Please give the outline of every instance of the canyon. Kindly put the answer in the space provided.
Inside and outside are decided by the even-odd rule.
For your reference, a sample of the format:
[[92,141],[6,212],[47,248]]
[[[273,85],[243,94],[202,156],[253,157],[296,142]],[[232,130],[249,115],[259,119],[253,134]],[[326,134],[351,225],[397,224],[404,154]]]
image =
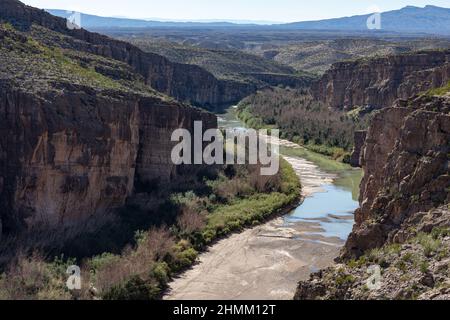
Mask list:
[[[266,222],[220,240],[199,257],[198,262],[189,270],[174,278],[163,298],[167,300],[287,300],[292,299],[296,288],[296,282],[301,278],[306,279],[312,271],[331,265],[338,254],[353,223],[352,211],[357,207],[357,201],[352,196],[352,184],[357,185],[361,179],[360,171],[343,165],[331,170],[332,161],[324,157],[319,161],[306,159],[311,155],[299,145],[283,139],[277,139],[274,143],[278,144],[285,160],[293,167],[302,184],[302,202],[292,204],[292,208],[284,210],[283,215]],[[219,119],[219,126],[244,130],[243,124],[236,120],[233,109]],[[295,154],[296,151],[303,153],[303,159]],[[327,198],[335,201],[323,202]]]
[[[312,274],[309,280],[300,281],[295,298],[300,300],[319,299],[449,299],[448,229],[450,225],[449,199],[450,176],[449,157],[450,153],[449,80],[449,50],[440,50],[365,59],[353,62],[342,62],[334,64],[312,88],[315,97],[333,109],[348,111],[356,110],[360,114],[371,114],[367,130],[355,132],[354,151],[350,160],[352,166],[361,166],[364,173],[360,188],[359,207],[355,212],[355,225],[334,265]],[[378,285],[372,286],[370,269],[377,267],[381,273]]]
[[[178,180],[195,175],[195,169],[174,165],[171,160],[171,151],[174,145],[170,140],[173,131],[181,127],[193,131],[193,121],[202,121],[205,130],[217,127],[217,118],[208,112],[178,102],[153,90],[149,85],[159,83],[168,90],[157,88],[181,97],[170,89],[172,79],[178,83],[189,82],[192,86],[202,82],[179,79],[173,74],[179,73],[189,77],[201,77],[201,73],[180,71],[161,57],[147,56],[137,49],[124,43],[82,30],[68,30],[64,19],[53,17],[40,10],[24,6],[19,1],[1,1],[0,19],[17,26],[18,30],[5,24],[0,29],[2,65],[0,69],[0,113],[1,117],[0,160],[0,205],[2,233],[6,236],[15,232],[38,229],[57,230],[68,237],[73,236],[68,229],[81,231],[88,220],[91,225],[100,225],[111,213],[124,206],[127,200],[141,191],[144,186],[155,188],[169,187],[170,183],[177,184]],[[197,89],[190,87],[187,91],[203,99]],[[160,77],[167,76],[164,70],[171,73],[163,82]],[[131,64],[121,64],[122,59]],[[210,94],[215,89],[207,88]],[[139,72],[145,73],[147,77],[141,76]],[[123,78],[123,82],[113,82]]]
[[[347,243],[344,255],[357,256],[362,252],[382,244],[389,240],[400,237],[395,229],[414,213],[428,211],[450,200],[448,192],[450,181],[448,159],[450,131],[449,126],[449,100],[444,97],[420,97],[410,101],[399,101],[396,106],[382,111],[374,117],[368,131],[361,159],[364,170],[360,200],[361,207],[355,212],[356,220],[355,229]],[[367,221],[380,221],[373,223],[367,224]]]
[[[449,96],[427,96],[423,95],[409,100],[400,100],[392,107],[383,109],[375,115],[368,130],[361,156],[361,162],[364,172],[364,177],[361,184],[360,207],[355,213],[355,225],[339,257],[337,265],[313,274],[309,281],[300,282],[296,295],[298,299],[448,299],[450,292],[448,288],[448,229],[450,225],[450,213],[448,205],[450,198],[450,169],[449,165],[450,135]],[[372,264],[378,264],[381,268],[383,283],[378,289],[370,290],[367,286],[368,280],[367,268]],[[406,269],[411,276],[406,276]]]
[[[265,60],[245,54],[245,68],[237,61],[239,53],[179,46],[187,56],[172,60],[138,40],[133,44],[82,29],[68,29],[67,21],[13,0],[0,0],[0,198],[0,238],[15,241],[14,235],[27,233],[49,244],[71,240],[88,229],[101,230],[121,209],[132,208],[125,215],[141,210],[149,221],[152,207],[161,205],[174,194],[201,209],[200,220],[213,211],[216,221],[208,229],[182,237],[174,215],[170,230],[151,231],[171,245],[167,252],[176,263],[160,256],[152,260],[152,297],[160,296],[175,269],[178,273],[194,263],[199,251],[212,244],[193,268],[174,280],[165,298],[257,298],[290,299],[296,289],[295,299],[448,299],[450,295],[450,210],[450,115],[450,52],[448,48],[416,51],[335,63],[319,78]],[[271,181],[228,179],[237,173],[224,172],[216,185],[212,180],[200,193],[207,193],[216,188],[223,199],[216,195],[176,194],[186,184],[192,189],[199,180],[205,184],[204,166],[173,165],[170,153],[177,142],[171,142],[172,131],[182,128],[194,132],[194,121],[202,121],[203,129],[218,128],[218,118],[210,111],[219,111],[239,101],[249,106],[235,108],[256,125],[284,130],[291,141],[281,139],[282,154],[301,179],[303,202],[297,206],[298,180],[283,187],[283,181]],[[263,214],[236,207],[231,218],[219,209],[229,200],[244,199],[252,182],[263,197],[253,193],[252,204],[264,203],[278,214],[285,213],[278,205],[297,208],[285,217],[266,221],[274,213],[262,206]],[[383,285],[374,291],[367,287],[367,269],[375,264],[383,271]],[[333,160],[310,153],[296,142],[318,150],[325,145],[338,154]],[[336,161],[336,158],[362,168],[364,175],[358,190],[353,174],[360,172]],[[322,169],[319,164],[331,162],[340,174]],[[255,42],[253,50],[268,52],[268,47]],[[243,125],[233,119],[229,128],[242,129]],[[134,257],[129,248],[117,259]],[[160,47],[168,55],[175,55],[179,51]],[[244,231],[223,239],[219,239],[233,231]],[[255,112],[250,107],[258,103],[263,107]],[[355,196],[359,191],[359,208],[352,214],[357,205]],[[278,199],[277,205],[272,205],[270,195]],[[215,58],[227,65],[215,66]],[[200,51],[205,60],[195,60]],[[248,42],[242,50],[251,51]],[[137,231],[135,242],[142,241]],[[163,199],[158,192],[166,192]]]

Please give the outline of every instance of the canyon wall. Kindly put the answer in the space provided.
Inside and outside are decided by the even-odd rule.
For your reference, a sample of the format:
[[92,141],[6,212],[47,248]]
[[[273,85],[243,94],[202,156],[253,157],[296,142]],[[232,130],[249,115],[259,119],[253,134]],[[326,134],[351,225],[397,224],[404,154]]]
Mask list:
[[426,211],[450,201],[450,170],[449,164],[450,144],[450,99],[446,97],[428,97],[424,96],[411,101],[399,101],[394,108],[386,108],[375,115],[370,125],[362,152],[362,164],[364,172],[364,177],[361,184],[360,201],[360,207],[355,213],[356,225],[346,244],[344,256],[357,256],[369,249],[380,246],[389,240],[395,238],[398,227],[409,217],[416,212]]
[[430,89],[443,86],[450,81],[450,50],[427,51],[360,60],[348,62],[340,62],[335,64],[325,73],[321,79],[314,84],[312,90],[315,98],[334,108],[348,110],[368,106],[377,109],[391,106],[398,98],[405,99]]
[[194,120],[201,120],[205,129],[217,126],[216,117],[209,113],[173,102],[166,102],[161,99],[117,92],[96,92],[91,88],[66,84],[63,91],[50,90],[40,95],[27,93],[3,80],[0,85],[0,206],[3,233],[18,230],[43,227],[64,226],[68,227],[92,219],[100,221],[110,213],[124,205],[127,198],[133,194],[137,185],[149,187],[153,184],[175,182],[180,175],[181,168],[172,164],[170,154],[174,143],[169,140],[174,129],[181,128],[192,130]]

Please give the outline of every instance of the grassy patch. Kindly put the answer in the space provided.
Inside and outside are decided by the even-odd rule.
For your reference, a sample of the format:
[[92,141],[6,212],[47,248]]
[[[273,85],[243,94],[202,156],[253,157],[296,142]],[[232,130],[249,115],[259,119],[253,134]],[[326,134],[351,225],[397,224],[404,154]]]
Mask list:
[[[24,88],[32,92],[38,92],[42,90],[55,90],[55,83],[67,83],[91,87],[98,90],[110,90],[143,94],[147,96],[158,96],[167,99],[163,94],[158,93],[146,85],[143,77],[135,72],[128,64],[89,53],[70,49],[63,45],[59,48],[58,43],[64,42],[45,41],[46,38],[61,36],[47,29],[34,26],[32,32],[25,33],[15,30],[11,25],[0,25],[0,31],[3,31],[2,43],[0,47],[0,57],[3,63],[1,72],[3,76],[15,81]],[[55,46],[47,43],[55,43]]]
[[442,96],[447,94],[450,93],[450,80],[446,85],[442,87],[429,90],[426,94],[430,96]]
[[423,249],[424,254],[426,257],[430,257],[438,253],[442,247],[442,242],[439,238],[435,238],[432,234],[423,233],[419,233],[417,237],[415,238],[415,242],[421,245]]
[[341,272],[340,271],[337,277],[336,276],[335,282],[337,286],[350,285],[352,285],[355,281],[355,279],[352,275]]

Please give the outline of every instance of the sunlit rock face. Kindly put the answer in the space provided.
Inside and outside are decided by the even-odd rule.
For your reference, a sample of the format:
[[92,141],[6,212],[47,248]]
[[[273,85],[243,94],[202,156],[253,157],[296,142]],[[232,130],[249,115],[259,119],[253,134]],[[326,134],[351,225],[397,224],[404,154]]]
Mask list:
[[449,159],[450,145],[450,101],[448,97],[422,97],[409,101],[399,101],[396,106],[379,111],[374,117],[369,128],[361,156],[364,177],[361,184],[360,207],[355,213],[356,225],[346,245],[346,255],[357,255],[368,249],[379,246],[394,238],[398,228],[403,222],[416,212],[428,210],[448,202],[450,198],[449,188],[450,184]]
[[99,219],[124,205],[127,198],[133,194],[136,184],[143,185],[150,183],[169,183],[176,180],[180,172],[172,162],[170,156],[174,142],[170,141],[172,132],[178,128],[192,129],[194,120],[203,121],[205,127],[216,127],[216,118],[211,114],[176,103],[163,101],[157,98],[143,97],[118,93],[98,94],[88,88],[71,86],[62,93],[48,92],[43,96],[32,95],[4,84],[0,88],[1,141],[0,168],[1,206],[3,229],[13,229],[21,226],[29,227],[41,224],[56,225],[70,225],[94,217]]
[[313,87],[314,96],[333,108],[348,110],[369,106],[376,109],[392,106],[396,99],[407,99],[421,92],[443,86],[450,80],[450,51],[440,51],[436,50],[374,58],[349,62],[340,62],[333,65]]
[[[450,290],[441,284],[449,282],[449,274],[443,271],[448,269],[449,261],[448,248],[450,244],[448,233],[450,226],[450,167],[449,163],[450,147],[450,97],[446,96],[424,96],[408,101],[400,101],[393,107],[380,110],[374,117],[369,128],[361,156],[364,175],[361,185],[360,207],[355,213],[356,223],[338,260],[339,264],[312,274],[309,280],[300,282],[294,299],[348,299],[352,300],[383,299],[424,299],[449,300]],[[368,290],[368,272],[370,265],[380,269],[381,279],[379,287]],[[434,249],[429,248],[428,241],[438,244]],[[408,261],[407,257],[413,257],[418,260]],[[422,261],[422,264],[416,265],[416,261]]]

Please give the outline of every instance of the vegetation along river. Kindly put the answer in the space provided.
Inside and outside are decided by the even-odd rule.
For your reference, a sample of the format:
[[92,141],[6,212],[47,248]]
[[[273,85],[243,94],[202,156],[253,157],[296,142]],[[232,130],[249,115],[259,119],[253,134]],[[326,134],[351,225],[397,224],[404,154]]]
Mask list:
[[[170,285],[170,290],[164,299],[217,299],[222,300],[244,299],[292,299],[298,281],[308,278],[310,273],[331,265],[350,232],[354,223],[353,211],[358,207],[359,184],[361,179],[361,171],[309,151],[299,146],[284,140],[280,140],[280,153],[293,167],[301,180],[303,201],[299,206],[286,215],[261,225],[231,236],[216,243],[200,256],[198,264],[174,280]],[[223,128],[243,128],[242,123],[236,119],[232,108],[225,114],[220,116],[219,125]]]

